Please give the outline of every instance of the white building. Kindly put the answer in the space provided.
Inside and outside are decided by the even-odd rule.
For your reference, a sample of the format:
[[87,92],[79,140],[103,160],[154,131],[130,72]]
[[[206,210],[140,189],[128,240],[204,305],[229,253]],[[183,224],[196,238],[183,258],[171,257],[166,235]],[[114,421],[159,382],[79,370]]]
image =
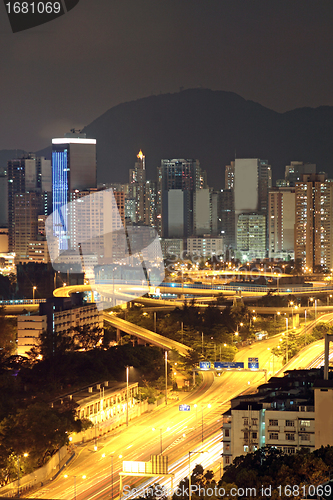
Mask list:
[[305,449],[312,451],[322,446],[333,445],[333,380],[323,380],[323,371],[319,369],[304,370],[300,369],[285,372],[284,377],[272,377],[268,383],[259,386],[258,392],[250,395],[241,395],[231,401],[231,408],[223,414],[223,462],[224,466],[231,464],[235,458],[263,447],[273,447],[286,453],[293,454],[298,450]]
[[313,406],[299,406],[296,410],[281,411],[272,409],[270,403],[241,403],[239,406],[226,412],[223,417],[223,465],[226,466],[232,463],[235,458],[258,449],[265,446],[274,447],[288,454],[293,454],[298,450],[304,448],[312,450],[315,448],[315,414]]
[[216,237],[216,238],[208,236],[206,237],[199,238],[193,237],[187,238],[187,253],[192,256],[196,256],[202,258],[209,258],[215,256],[222,256],[224,252],[224,248],[223,237]]
[[20,315],[17,319],[17,326],[18,330],[17,341],[17,355],[24,356],[31,350],[31,348],[37,345],[39,335],[47,329],[47,319],[46,315],[40,316]]
[[[98,310],[95,303],[91,303],[83,306],[54,312],[52,315],[54,333],[65,333],[73,328],[86,326],[103,329],[103,312]],[[48,324],[48,317],[46,313],[45,315],[24,315],[18,316],[18,347],[17,354],[22,356],[27,355],[31,348],[37,345],[39,334],[51,328]]]
[[[272,186],[272,178],[271,167],[266,160],[255,159],[236,159],[234,171],[234,199],[236,242],[238,233],[237,225],[240,214],[250,214],[256,213],[267,217],[268,207],[268,194],[269,190]],[[265,243],[267,248],[267,227],[265,233]],[[241,249],[237,245],[237,250]]]
[[193,197],[193,214],[194,236],[202,236],[205,234],[209,234],[211,230],[211,195],[209,189],[201,189],[194,192]]

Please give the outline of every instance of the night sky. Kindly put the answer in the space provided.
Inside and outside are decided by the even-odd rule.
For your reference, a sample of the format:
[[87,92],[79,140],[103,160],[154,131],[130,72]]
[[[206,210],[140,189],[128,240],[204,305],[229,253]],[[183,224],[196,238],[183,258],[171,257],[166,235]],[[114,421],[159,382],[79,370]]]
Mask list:
[[71,128],[82,128],[114,105],[155,94],[179,91],[180,87],[187,88],[199,87],[236,92],[246,99],[251,99],[279,112],[305,106],[333,105],[333,29],[333,0],[259,0],[81,0],[72,11],[50,23],[16,34],[11,32],[4,5],[0,4],[1,70],[0,74],[1,108],[0,150],[20,148],[33,151],[49,145],[52,137],[61,136]]

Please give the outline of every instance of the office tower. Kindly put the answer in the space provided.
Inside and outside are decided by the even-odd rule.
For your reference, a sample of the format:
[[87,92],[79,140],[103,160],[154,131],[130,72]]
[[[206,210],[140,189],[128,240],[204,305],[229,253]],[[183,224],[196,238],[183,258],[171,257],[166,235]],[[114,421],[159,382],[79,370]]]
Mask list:
[[296,203],[294,187],[282,187],[280,188],[274,188],[269,191],[268,216],[269,258],[280,258],[284,259],[289,257],[293,259],[294,251],[294,235]]
[[299,162],[300,161],[292,161],[291,164],[285,167],[285,180],[289,186],[295,186],[296,182],[302,181],[303,175],[306,174],[316,174],[316,164]]
[[96,156],[96,139],[87,139],[85,134],[67,133],[64,138],[56,138],[52,140],[52,168],[53,194],[54,230],[54,235],[58,237],[61,245],[60,250],[64,250],[68,248],[68,244],[62,232],[67,225],[67,221],[60,220],[60,214],[65,212],[59,210],[70,201],[70,193],[75,190],[82,191],[92,188],[96,188],[97,179]]
[[[137,156],[138,160],[135,164],[135,167],[129,171],[129,189],[126,198],[129,202],[127,204],[127,217],[134,223],[140,223],[149,226],[156,227],[156,182],[148,180],[146,180],[145,157],[140,149],[140,151]],[[133,204],[136,206],[133,214]]]
[[[254,159],[235,159],[234,191],[235,226],[236,230],[239,214],[245,214],[256,213],[262,215],[267,219],[268,199],[268,192],[272,185],[271,167],[266,160]],[[266,249],[267,247],[267,227],[266,229]]]
[[230,165],[225,166],[225,189],[228,190],[233,189],[234,187],[235,166],[235,162],[231,160]]
[[12,234],[14,241],[14,251],[16,255],[16,260],[20,261],[28,259],[29,251],[29,243],[33,240],[37,240],[38,232],[38,216],[42,209],[42,199],[40,193],[32,192],[27,192],[25,193],[15,194],[13,202],[13,212],[12,221],[14,230]]
[[[205,187],[206,183],[206,178],[205,173],[201,171],[199,160],[189,159],[162,159],[160,168],[158,166],[157,197],[157,226],[161,236],[166,238],[179,237],[186,237],[193,234],[193,193]],[[181,211],[177,213],[175,206]]]
[[149,223],[149,216],[146,209],[146,178],[145,161],[145,157],[140,149],[140,151],[137,156],[138,161],[135,164],[134,169],[129,169],[129,198],[135,200],[136,209],[135,210],[135,222],[141,222],[148,225]]
[[231,189],[226,189],[220,191],[220,213],[219,217],[220,221],[220,233],[223,237],[225,246],[235,249],[236,246],[235,233],[235,221],[234,198],[234,191]]
[[192,233],[193,229],[193,197],[191,192],[187,190],[183,191],[180,189],[173,189],[163,193],[162,217],[163,219],[163,237],[176,238],[180,238],[185,237]]
[[237,221],[237,256],[242,261],[250,261],[257,258],[262,260],[266,255],[266,216],[259,214],[240,214]]
[[295,247],[295,260],[296,264],[302,264],[305,271],[312,272],[324,268],[331,269],[333,266],[333,226],[332,222],[333,216],[332,210],[333,204],[333,181],[329,180],[325,182],[325,174],[310,174],[303,176],[302,180],[296,183],[295,189],[296,201]]
[[210,195],[211,211],[211,228],[210,232],[212,236],[218,236],[220,233],[220,229],[221,219],[220,214],[221,210],[221,206],[220,191],[211,191]]
[[0,227],[8,227],[8,186],[7,173],[5,172],[1,174],[0,175]]
[[193,224],[194,228],[193,232],[194,236],[199,236],[210,235],[211,231],[211,195],[209,189],[200,189],[193,192]]
[[84,256],[93,255],[97,265],[99,259],[122,257],[117,250],[117,231],[123,230],[125,222],[125,194],[121,192],[92,189],[85,191],[73,190],[70,194],[69,237],[69,249],[82,252]]
[[258,203],[258,209],[259,213],[267,217],[268,209],[268,193],[272,186],[272,175],[271,166],[269,165],[267,160],[259,160],[258,167],[258,194],[259,198]]
[[[37,228],[37,216],[41,214],[47,215],[50,206],[51,194],[51,162],[43,158],[38,158],[34,154],[30,154],[21,158],[8,161],[7,171],[8,187],[8,221],[9,251],[17,253],[17,259],[24,259],[28,258],[28,246],[29,238],[37,239],[35,236]],[[36,220],[31,219],[36,216]]]

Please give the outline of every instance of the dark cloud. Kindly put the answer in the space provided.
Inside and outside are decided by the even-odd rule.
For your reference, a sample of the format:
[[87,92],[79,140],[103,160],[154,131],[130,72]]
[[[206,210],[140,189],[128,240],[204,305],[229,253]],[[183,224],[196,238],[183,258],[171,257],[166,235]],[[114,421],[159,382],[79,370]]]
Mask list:
[[292,0],[180,0],[81,0],[71,12],[48,24],[17,34],[11,34],[9,23],[5,16],[0,16],[0,60],[1,68],[0,89],[1,93],[0,110],[1,121],[0,148],[22,148],[30,150],[46,147],[52,137],[66,131],[61,128],[78,127],[87,124],[111,107],[122,102],[162,92],[175,92],[181,87],[189,88],[201,86],[218,90],[230,90],[278,111],[304,106],[333,105],[332,32],[333,6],[331,0],[308,1]]

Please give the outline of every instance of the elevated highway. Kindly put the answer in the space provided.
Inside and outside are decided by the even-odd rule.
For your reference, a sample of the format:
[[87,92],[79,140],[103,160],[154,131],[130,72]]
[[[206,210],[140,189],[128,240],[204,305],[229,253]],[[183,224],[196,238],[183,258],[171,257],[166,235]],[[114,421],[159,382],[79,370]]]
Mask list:
[[176,341],[170,339],[151,331],[141,327],[133,324],[127,321],[122,319],[111,313],[104,313],[104,320],[112,326],[118,330],[119,330],[130,335],[133,335],[152,344],[162,348],[168,350],[174,349],[178,351],[181,356],[186,356],[191,349],[187,346]]

